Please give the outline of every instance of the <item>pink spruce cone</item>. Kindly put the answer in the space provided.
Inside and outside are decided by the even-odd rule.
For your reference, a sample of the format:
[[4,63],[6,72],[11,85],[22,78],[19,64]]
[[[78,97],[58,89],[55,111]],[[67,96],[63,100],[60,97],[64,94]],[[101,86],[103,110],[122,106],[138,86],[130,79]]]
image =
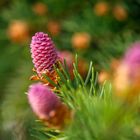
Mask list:
[[30,104],[32,109],[37,116],[41,119],[45,120],[49,117],[49,113],[54,110],[56,110],[56,109],[61,103],[58,97],[46,86],[40,83],[35,84],[31,85],[28,92],[28,96],[29,104]]
[[[125,95],[129,93],[131,95],[138,95],[138,94],[140,90],[140,42],[135,42],[126,52],[124,58],[123,57],[122,61],[116,70],[115,76],[114,79],[114,88],[117,92],[117,95]],[[131,96],[131,99],[133,99],[133,96]]]
[[32,38],[31,45],[30,43],[31,53],[32,54],[31,57],[32,57],[34,66],[38,74],[39,74],[45,71],[45,70],[52,71],[53,66],[56,62],[58,57],[57,54],[57,50],[56,52],[55,46],[53,42],[50,37],[46,34],[42,32],[39,32],[35,34]]
[[66,122],[70,120],[71,116],[71,112],[66,105],[62,103],[58,97],[46,86],[40,83],[36,83],[31,86],[30,87],[28,91],[28,96],[29,104],[30,104],[33,111],[39,118],[40,120],[44,121],[45,124],[49,127],[60,129],[61,129],[65,126]]
[[62,63],[63,64],[64,64],[64,60],[65,60],[68,66],[68,67],[70,70],[73,69],[74,56],[71,52],[67,51],[60,51],[59,50],[58,55]]
[[124,65],[127,65],[129,73],[130,79],[138,79],[139,76],[140,78],[140,72],[139,74],[140,68],[140,42],[135,42],[135,43],[131,45],[131,47],[127,50],[123,60]]
[[140,69],[140,42],[134,42],[136,43],[132,44],[132,47],[128,49],[125,55],[124,59],[124,63],[128,64],[129,65],[131,69],[135,69],[139,67]]

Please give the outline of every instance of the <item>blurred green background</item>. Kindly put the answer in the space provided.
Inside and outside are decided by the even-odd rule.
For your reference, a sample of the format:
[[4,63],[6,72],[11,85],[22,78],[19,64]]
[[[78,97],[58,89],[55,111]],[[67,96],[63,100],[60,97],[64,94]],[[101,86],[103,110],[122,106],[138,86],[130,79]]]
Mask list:
[[[72,55],[77,54],[86,64],[92,60],[96,69],[99,71],[110,71],[111,64],[114,59],[118,60],[129,45],[135,41],[140,40],[140,1],[138,0],[87,0],[76,0],[72,1],[64,0],[39,0],[41,1],[33,0],[1,0],[0,3],[0,114],[0,139],[5,140],[31,140],[33,139],[30,133],[34,124],[34,119],[32,113],[28,105],[25,92],[26,92],[30,83],[29,78],[32,74],[33,65],[31,61],[30,52],[30,45],[31,37],[37,32],[42,31],[48,33],[53,39],[57,48],[61,51],[67,51]],[[83,75],[86,73],[86,69],[82,71]],[[81,69],[86,65],[82,64]]]

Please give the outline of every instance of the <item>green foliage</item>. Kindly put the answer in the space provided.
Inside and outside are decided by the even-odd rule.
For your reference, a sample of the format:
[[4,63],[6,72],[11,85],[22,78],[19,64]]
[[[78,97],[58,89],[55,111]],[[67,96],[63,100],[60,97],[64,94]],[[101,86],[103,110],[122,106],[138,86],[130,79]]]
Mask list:
[[60,139],[69,140],[71,139],[76,140],[109,140],[107,139],[114,140],[132,140],[130,139],[138,140],[140,137],[140,131],[139,127],[140,127],[139,115],[140,115],[138,110],[139,106],[139,100],[134,100],[134,102],[129,103],[123,100],[116,99],[112,92],[112,88],[111,83],[107,82],[102,86],[97,86],[97,83],[95,74],[94,69],[91,61],[89,71],[87,75],[85,82],[80,75],[77,70],[77,59],[74,65],[74,69],[73,71],[75,76],[73,81],[70,80],[67,71],[64,69],[61,71],[57,69],[59,75],[61,80],[60,81],[59,86],[56,91],[60,90],[60,96],[63,101],[72,109],[73,113],[73,118],[71,122],[63,132],[60,131],[58,134],[54,133],[49,133],[55,130],[40,129],[36,130],[36,135],[42,140],[43,140],[42,134],[47,139],[49,134],[50,140]]
[[[93,8],[96,3],[100,1],[96,0],[77,0],[73,1],[63,0],[21,0],[5,0],[0,2],[0,61],[0,103],[0,139],[8,140],[15,139],[13,140],[37,139],[44,140],[42,139],[62,140],[69,139],[80,140],[84,139],[88,140],[93,139],[115,139],[119,140],[136,139],[140,139],[140,126],[138,109],[139,105],[128,105],[125,107],[119,102],[112,97],[112,89],[110,83],[106,83],[101,87],[97,82],[97,74],[96,70],[109,69],[111,58],[120,58],[128,46],[132,43],[140,39],[140,17],[140,4],[139,0],[134,0],[120,1],[116,0],[107,1],[110,5],[110,9],[112,10],[116,4],[122,4],[127,9],[128,17],[125,21],[117,21],[114,17],[111,11],[105,16],[100,17],[95,14]],[[29,42],[25,43],[25,44],[13,42],[8,33],[8,26],[15,20],[25,21],[29,26],[29,34],[30,38],[36,32],[41,31],[48,32],[47,26],[50,20],[54,20],[60,23],[60,34],[52,37],[58,49],[63,50],[68,50],[74,53],[78,53],[79,56],[84,58],[88,61],[92,61],[94,64],[90,63],[89,72],[86,79],[82,79],[77,70],[77,62],[74,66],[74,73],[75,79],[71,81],[66,64],[62,73],[58,68],[57,71],[61,78],[61,80],[57,86],[57,90],[61,91],[60,97],[70,108],[74,110],[74,117],[71,125],[63,132],[58,132],[44,128],[40,122],[35,122],[28,105],[25,93],[30,83],[28,79],[31,73],[31,60],[29,56]],[[72,47],[71,38],[77,32],[86,32],[91,36],[91,40],[89,48],[79,51]],[[36,2],[41,2],[46,5],[48,12],[45,14],[40,16],[35,13],[32,8]],[[119,115],[121,111],[123,114]]]
[[[21,67],[19,67],[16,73],[16,76],[15,76],[9,80],[9,84],[6,86],[5,93],[8,93],[4,96],[4,100],[2,103],[1,108],[2,118],[2,122],[1,126],[3,138],[6,140],[10,139],[12,140],[16,140],[28,138],[31,139],[30,135],[29,130],[26,129],[30,127],[29,123],[30,124],[32,124],[34,122],[33,118],[35,118],[31,115],[31,111],[28,106],[26,94],[24,94],[30,82],[28,80],[30,75],[31,69],[31,64],[26,62],[26,63],[23,62]],[[20,135],[16,135],[19,134],[20,132]]]
[[[78,104],[75,108],[75,116],[71,126],[70,127],[67,131],[66,134],[69,138],[67,139],[82,140],[86,139],[89,140],[97,139],[102,140],[108,140],[108,139],[112,140],[127,139],[127,140],[132,139],[139,139],[140,137],[138,133],[138,135],[134,132],[135,127],[139,126],[139,124],[137,124],[137,115],[139,114],[136,115],[134,110],[132,110],[132,106],[126,106],[125,104],[121,105],[114,100],[112,102],[111,96],[107,99],[100,99],[99,97],[91,96],[85,94],[84,95],[82,91],[77,92],[78,96],[75,97],[76,103],[77,104]],[[108,94],[107,92],[104,94]]]

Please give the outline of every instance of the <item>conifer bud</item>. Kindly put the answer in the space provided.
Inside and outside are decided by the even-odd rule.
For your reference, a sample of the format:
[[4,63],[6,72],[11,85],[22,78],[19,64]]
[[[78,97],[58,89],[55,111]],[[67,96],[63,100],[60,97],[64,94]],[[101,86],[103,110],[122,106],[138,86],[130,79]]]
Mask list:
[[72,45],[75,49],[79,49],[82,50],[87,49],[90,45],[91,41],[91,37],[88,33],[84,32],[79,32],[75,33],[72,37],[71,41]]
[[12,42],[19,43],[24,43],[28,41],[29,37],[29,26],[27,22],[26,21],[18,20],[13,20],[9,25],[7,32],[8,36]]
[[123,21],[127,19],[128,15],[127,10],[121,5],[116,5],[113,10],[114,11],[112,11],[115,18],[119,21]]
[[47,5],[41,2],[38,2],[34,4],[32,8],[35,14],[40,15],[38,16],[43,16],[48,12],[48,8]]
[[109,11],[110,6],[109,5],[107,2],[101,1],[102,2],[97,2],[94,7],[94,9],[93,9],[96,15],[98,16],[102,16],[107,15],[107,14]]

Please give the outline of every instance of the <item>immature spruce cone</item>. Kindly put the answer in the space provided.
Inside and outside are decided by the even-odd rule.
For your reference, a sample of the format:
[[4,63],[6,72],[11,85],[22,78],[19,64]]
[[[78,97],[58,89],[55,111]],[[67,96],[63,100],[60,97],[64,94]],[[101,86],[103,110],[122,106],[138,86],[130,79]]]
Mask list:
[[53,67],[53,66],[56,62],[58,57],[57,54],[57,50],[56,52],[55,46],[53,42],[50,37],[46,34],[42,32],[39,32],[35,34],[36,35],[32,37],[31,45],[30,46],[31,48],[31,52],[34,66],[38,74],[39,74],[45,71],[45,70],[52,71]]
[[46,86],[40,83],[36,83],[38,84],[32,84],[34,85],[30,86],[28,93],[28,99],[32,109],[34,112],[39,118],[39,119],[43,120],[45,124],[46,124],[50,127],[57,128],[63,128],[67,119],[68,121],[70,117],[70,111],[66,105],[62,103],[58,97]]
[[121,95],[126,96],[126,95],[131,98],[129,99],[134,99],[131,97],[138,97],[135,95],[139,95],[140,89],[140,42],[135,42],[137,43],[132,44],[131,48],[128,49],[125,54],[124,59],[123,57],[122,61],[116,70],[116,72],[114,78],[114,88],[118,96],[123,96]]
[[130,64],[130,68],[135,69],[138,67],[140,67],[140,42],[134,42],[136,43],[132,44],[132,47],[128,49],[126,53],[124,58],[124,62],[128,64],[129,66]]
[[128,49],[125,55],[124,60],[123,59],[124,64],[126,64],[129,70],[128,69],[129,73],[129,78],[131,82],[132,83],[137,84],[137,87],[138,85],[140,90],[140,42],[134,42],[136,43],[132,44],[131,48]]

